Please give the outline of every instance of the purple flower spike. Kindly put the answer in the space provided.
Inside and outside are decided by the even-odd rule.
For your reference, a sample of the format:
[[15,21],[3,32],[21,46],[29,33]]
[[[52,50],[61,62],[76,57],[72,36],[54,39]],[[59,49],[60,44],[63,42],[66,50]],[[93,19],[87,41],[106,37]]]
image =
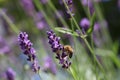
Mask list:
[[61,66],[64,68],[68,68],[71,64],[71,62],[65,61],[65,63]]
[[73,17],[74,15],[74,8],[73,1],[71,0],[65,0],[66,3],[70,11],[67,10],[67,14],[68,18],[71,18],[70,13],[71,13]]
[[16,73],[12,70],[14,69],[8,68],[6,72],[6,74],[7,80],[15,80],[15,77]]
[[39,71],[40,67],[38,64],[37,60],[34,60],[33,64],[32,65],[32,70],[35,72]]
[[51,46],[53,52],[56,52],[62,49],[63,47],[60,43],[60,37],[58,37],[55,35],[56,34],[52,32],[54,31],[49,31],[47,32],[49,40],[50,41],[48,41]]
[[80,22],[80,27],[81,25],[82,29],[86,30],[84,31],[88,30],[89,26],[90,26],[90,22],[87,18],[83,18]]
[[24,54],[28,57],[27,60],[31,62],[32,62],[32,68],[34,72],[36,72],[40,69],[40,65],[39,67],[38,63],[36,59],[36,55],[35,52],[36,52],[34,48],[31,46],[33,45],[28,38],[28,34],[25,33],[27,32],[21,32],[18,37],[18,41],[21,48]]
[[48,41],[51,46],[52,50],[52,51],[56,53],[56,59],[60,60],[59,61],[59,65],[60,64],[63,66],[61,67],[66,69],[70,67],[69,66],[71,65],[71,62],[67,59],[69,59],[69,55],[67,55],[67,51],[65,50],[64,49],[64,45],[63,47],[60,43],[60,37],[57,37],[53,31],[47,31],[49,41],[48,39]]
[[73,3],[73,1],[71,0],[66,0],[68,5],[72,5]]
[[29,61],[34,60],[35,55],[35,51],[33,47],[32,49],[32,45],[33,45],[28,38],[28,34],[25,33],[27,32],[21,32],[18,37],[18,41],[21,48],[24,54],[28,56],[28,60],[31,60]]

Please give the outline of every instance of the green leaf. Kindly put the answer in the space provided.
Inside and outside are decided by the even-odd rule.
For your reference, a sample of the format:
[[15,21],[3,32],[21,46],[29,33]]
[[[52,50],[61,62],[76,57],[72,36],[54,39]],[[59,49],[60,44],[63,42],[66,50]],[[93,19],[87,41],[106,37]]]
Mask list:
[[77,32],[71,30],[66,28],[55,28],[55,30],[62,33],[71,35],[75,36],[79,36]]

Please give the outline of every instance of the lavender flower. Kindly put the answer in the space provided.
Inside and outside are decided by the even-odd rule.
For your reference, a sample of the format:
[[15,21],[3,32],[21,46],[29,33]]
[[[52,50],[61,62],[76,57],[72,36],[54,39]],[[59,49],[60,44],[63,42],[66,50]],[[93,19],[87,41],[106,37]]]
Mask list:
[[19,44],[21,48],[22,49],[24,54],[28,56],[28,61],[34,60],[35,58],[36,57],[34,48],[31,46],[33,45],[30,41],[29,39],[28,41],[28,34],[27,36],[26,32],[21,32],[18,37]]
[[53,52],[56,52],[62,49],[63,47],[60,43],[60,37],[57,37],[53,31],[47,31],[48,36],[49,40],[50,41],[48,41],[51,46]]
[[62,64],[62,68],[63,68],[67,69],[71,64],[70,60],[69,62],[68,60],[69,56],[65,54],[67,53],[63,51],[65,50],[63,49],[61,57],[60,55],[59,58],[60,62],[58,63]]
[[10,52],[10,49],[6,42],[3,38],[3,37],[0,36],[0,54],[5,54]]
[[90,0],[81,0],[82,5],[87,6],[89,1]]
[[51,58],[52,57],[47,56],[46,58],[45,56],[44,62],[44,66],[43,70],[46,72],[49,71],[53,73],[54,74],[56,74],[57,71],[56,66]]
[[8,68],[6,72],[6,74],[7,80],[15,80],[15,74],[16,76],[15,70],[14,72],[12,68]]
[[42,4],[44,4],[48,3],[49,0],[40,0]]
[[63,65],[62,66],[62,68],[66,68],[67,69],[71,64],[72,63],[68,61],[69,57],[70,56],[66,55],[66,50],[65,52],[64,48],[60,43],[60,37],[57,37],[53,31],[47,31],[49,41],[48,41],[51,46],[52,50],[52,51],[56,53],[56,57],[59,61],[59,64]]
[[48,23],[46,23],[44,18],[41,12],[37,12],[34,16],[33,15],[34,21],[38,29],[40,29],[40,30],[49,25],[46,24]]
[[34,15],[34,10],[35,12],[34,6],[32,0],[19,0],[21,1],[21,5],[22,5],[26,13],[30,16]]
[[[37,26],[37,28],[41,30],[42,29],[46,26],[47,26],[43,16],[40,12],[36,12],[34,5],[32,1],[33,0],[27,0],[27,1],[25,0],[21,0],[21,3],[25,11],[29,16],[33,18],[34,21],[36,26]],[[41,0],[41,2],[45,4],[46,3],[49,1],[45,0]]]
[[99,31],[100,29],[100,25],[97,21],[94,25],[94,31]]
[[36,58],[35,52],[36,52],[34,48],[31,46],[33,45],[28,38],[28,34],[25,33],[27,32],[21,32],[18,37],[18,41],[21,48],[23,52],[26,56],[28,56],[27,60],[33,63],[32,66],[33,71],[36,72],[40,69],[40,68],[37,63]]
[[38,61],[36,60],[34,60],[32,64],[32,69],[35,73],[36,72],[40,70],[40,66],[38,65]]
[[85,30],[86,31],[87,31],[90,25],[90,21],[86,18],[83,18],[80,22],[80,24],[81,28]]
[[92,2],[92,0],[81,0],[81,2],[83,5],[88,7],[90,11],[91,16],[94,12],[93,0]]
[[92,2],[90,2],[89,4],[88,2],[89,12],[90,10],[90,15],[94,15],[93,14],[95,11],[94,7]]
[[[67,13],[68,18],[72,18],[70,17],[72,16],[70,15],[74,16],[74,8],[73,1],[71,0],[65,0],[66,3],[69,9],[69,10],[66,11]],[[69,14],[71,13],[71,15]]]

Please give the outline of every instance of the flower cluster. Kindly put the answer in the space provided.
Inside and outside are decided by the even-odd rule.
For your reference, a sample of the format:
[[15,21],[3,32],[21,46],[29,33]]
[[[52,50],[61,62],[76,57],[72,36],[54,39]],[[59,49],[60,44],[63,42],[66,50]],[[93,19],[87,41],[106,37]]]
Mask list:
[[6,76],[7,80],[15,80],[15,74],[16,76],[15,70],[14,72],[12,68],[8,68],[6,72]]
[[67,14],[71,15],[69,14],[71,13],[73,17],[74,15],[74,10],[73,1],[71,0],[65,0],[69,9],[69,11],[67,11]]
[[58,52],[56,51],[62,50],[63,47],[60,43],[60,37],[57,37],[53,31],[47,31],[49,41],[48,41],[51,46],[53,52]]
[[57,37],[53,31],[47,31],[49,41],[48,41],[51,46],[52,50],[52,51],[56,53],[56,57],[59,61],[59,64],[62,64],[62,68],[67,68],[72,64],[70,63],[72,62],[68,61],[69,57],[69,55],[67,55],[67,53],[64,48],[64,46],[60,44],[60,37]]
[[32,68],[34,72],[37,72],[40,68],[40,67],[37,62],[36,59],[36,57],[35,52],[36,52],[34,48],[31,46],[33,45],[28,38],[28,34],[25,33],[27,32],[21,32],[18,37],[18,41],[21,48],[23,52],[26,56],[28,56],[27,60],[31,62],[32,62]]
[[[90,26],[90,22],[87,18],[83,18],[82,20],[81,18],[80,24],[80,28],[81,26],[82,30],[87,31],[88,30]],[[96,22],[94,24],[94,31],[99,31],[100,29],[100,23]],[[104,22],[105,26],[107,26],[107,22],[106,21],[102,21],[103,24]]]
[[90,21],[86,18],[83,18],[80,22],[80,24],[81,28],[85,30],[86,31],[87,31],[90,25]]

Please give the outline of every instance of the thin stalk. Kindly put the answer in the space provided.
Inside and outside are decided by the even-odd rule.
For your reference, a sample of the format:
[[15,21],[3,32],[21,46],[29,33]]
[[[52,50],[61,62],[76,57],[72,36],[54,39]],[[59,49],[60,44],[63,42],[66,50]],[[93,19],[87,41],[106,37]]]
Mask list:
[[73,20],[70,18],[71,28],[73,33],[74,29]]
[[[95,69],[96,79],[98,79],[97,66],[95,59],[94,58],[94,63]],[[91,46],[94,51],[94,47],[93,38],[92,40],[93,35],[91,33],[90,37],[91,41]]]
[[74,80],[78,80],[78,78],[77,78],[75,73],[73,69],[70,67],[69,70],[74,79]]
[[66,8],[70,14],[70,15],[73,20],[73,21],[80,32],[81,35],[83,35],[82,31],[81,30],[74,17],[73,17],[71,12],[69,8],[64,0],[62,0]]
[[42,14],[45,18],[45,19],[50,27],[53,29],[54,29],[53,26],[53,25],[50,20],[49,17],[48,17],[43,9],[43,7],[40,1],[38,0],[33,0],[36,6],[39,10],[39,12],[40,10]]
[[68,26],[65,21],[62,17],[60,13],[57,12],[57,10],[51,1],[52,0],[50,0],[48,4],[53,11],[55,12],[59,19],[62,23],[63,25],[67,27]]
[[2,9],[0,9],[0,13],[6,21],[10,26],[13,31],[17,34],[20,32],[18,29],[13,23],[10,19],[5,13]]
[[[41,11],[41,12],[43,15],[46,21],[52,30],[54,30],[54,26],[49,18],[46,14],[40,1],[38,0],[33,0],[35,4],[39,11]],[[57,33],[56,30],[55,32]],[[62,40],[61,42],[63,43]]]
[[42,80],[41,76],[39,71],[38,70],[38,75],[40,79],[41,80]]
[[[83,37],[85,38],[81,37],[84,41],[88,48],[92,54],[94,59],[102,72],[104,73],[104,70],[102,66],[97,59],[95,55],[93,50],[85,37]],[[80,28],[75,19],[72,15],[71,10],[70,12],[69,8],[64,0],[63,1],[63,2],[65,6],[69,12],[71,17],[73,20],[73,21],[78,29],[79,29],[81,36],[83,36],[83,34]]]
[[91,44],[93,51],[94,49],[94,45],[93,38],[93,34],[90,35],[91,40]]
[[[78,78],[80,77],[75,77],[77,76],[75,75],[80,73],[73,74],[72,70],[71,72],[71,68],[70,66],[70,71],[72,75],[75,80],[80,80]],[[74,24],[72,19],[70,17],[70,23],[72,25],[70,25],[73,33],[74,30],[74,25],[72,24]],[[76,49],[75,36],[71,36],[73,37],[73,41],[74,49]],[[76,62],[79,62],[76,55],[75,56]],[[76,65],[77,68],[79,68],[79,65]]]
[[[89,49],[93,56],[93,57],[101,71],[105,74],[105,72],[102,66],[99,62],[94,53],[94,52],[86,39],[85,37],[84,39],[83,39],[85,43]],[[105,80],[107,80],[106,76],[104,76],[105,78]]]

